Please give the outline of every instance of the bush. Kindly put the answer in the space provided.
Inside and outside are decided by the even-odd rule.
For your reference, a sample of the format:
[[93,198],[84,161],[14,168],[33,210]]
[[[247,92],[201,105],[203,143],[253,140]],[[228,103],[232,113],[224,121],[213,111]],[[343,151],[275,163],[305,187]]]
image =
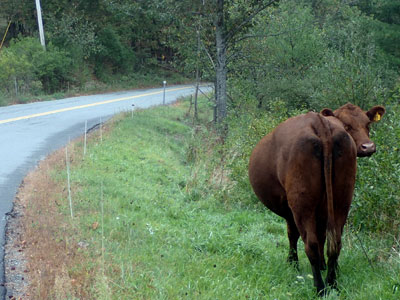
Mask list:
[[61,51],[49,44],[46,52],[37,39],[27,37],[15,39],[11,42],[9,47],[4,49],[1,53],[0,58],[0,68],[2,71],[0,75],[0,87],[6,91],[8,95],[30,94],[34,95],[45,92],[50,93],[64,88],[66,82],[71,81],[71,61],[66,53]]
[[[17,95],[22,92],[31,91],[31,87],[37,79],[33,70],[32,51],[21,51],[14,42],[10,47],[5,49],[1,52],[0,59],[0,87],[8,94],[13,94]],[[37,49],[33,50],[31,47],[30,50],[36,51]],[[39,51],[41,47],[39,43]],[[30,46],[36,46],[35,44]]]
[[60,90],[65,90],[67,82],[73,82],[72,71],[72,62],[67,53],[59,50],[50,43],[47,47],[47,51],[41,51],[37,52],[34,56],[34,69],[36,74],[43,86],[44,91],[47,93],[53,93]]
[[107,77],[116,73],[123,73],[128,71],[134,69],[137,62],[134,58],[134,54],[131,49],[130,49],[121,43],[120,38],[112,27],[108,25],[101,30],[98,34],[99,50],[94,56],[95,64],[95,75],[100,79],[104,81],[110,80]]

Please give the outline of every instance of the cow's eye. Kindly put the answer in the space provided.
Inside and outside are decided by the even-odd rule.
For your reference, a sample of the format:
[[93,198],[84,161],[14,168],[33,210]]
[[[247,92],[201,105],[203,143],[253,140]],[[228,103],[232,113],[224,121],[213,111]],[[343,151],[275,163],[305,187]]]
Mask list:
[[352,129],[351,125],[345,124],[344,126],[346,131],[351,131]]

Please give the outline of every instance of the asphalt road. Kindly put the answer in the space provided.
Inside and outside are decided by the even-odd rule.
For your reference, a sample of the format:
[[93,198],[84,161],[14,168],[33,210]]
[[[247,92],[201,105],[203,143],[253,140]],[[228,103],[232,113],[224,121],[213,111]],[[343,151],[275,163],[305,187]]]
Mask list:
[[[13,202],[17,190],[26,174],[37,165],[39,161],[55,150],[67,144],[69,140],[84,134],[86,121],[88,128],[108,119],[116,113],[139,108],[146,108],[163,103],[163,88],[153,89],[128,91],[98,95],[74,97],[60,100],[19,105],[14,105],[6,107],[0,107],[0,156],[1,160],[0,171],[0,295],[3,300],[5,296],[4,277],[4,249],[6,218],[6,214],[12,210]],[[175,86],[166,88],[165,97],[165,103],[174,102],[177,98],[194,93],[194,86]],[[202,87],[202,91],[209,91],[209,87]]]

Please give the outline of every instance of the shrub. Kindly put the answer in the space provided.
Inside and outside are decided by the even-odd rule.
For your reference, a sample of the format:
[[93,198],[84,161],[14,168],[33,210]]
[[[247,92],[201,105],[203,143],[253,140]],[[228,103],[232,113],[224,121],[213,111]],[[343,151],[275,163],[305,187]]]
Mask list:
[[67,82],[73,82],[72,73],[72,62],[67,53],[59,50],[51,44],[49,44],[46,51],[41,51],[37,52],[34,56],[34,69],[37,76],[41,82],[43,86],[45,92],[49,93],[53,93],[56,91],[65,89]]
[[107,75],[111,75],[117,73],[123,73],[124,71],[131,70],[135,67],[136,62],[134,58],[134,54],[131,49],[127,47],[121,42],[120,38],[113,28],[109,25],[101,30],[98,34],[99,50],[94,56],[95,60],[95,73],[97,77],[104,81],[108,81],[107,79]]
[[9,47],[4,49],[1,53],[0,58],[0,68],[2,71],[0,75],[0,86],[9,94],[37,94],[43,92],[51,93],[64,88],[66,82],[71,80],[71,61],[67,53],[59,50],[50,43],[47,47],[47,51],[44,50],[37,39],[27,37],[15,39],[11,42]]
[[0,55],[0,86],[7,94],[11,94],[15,93],[17,96],[19,92],[31,91],[31,86],[36,79],[35,74],[33,70],[33,63],[32,56],[30,51],[21,51],[14,42],[10,47],[3,50]]

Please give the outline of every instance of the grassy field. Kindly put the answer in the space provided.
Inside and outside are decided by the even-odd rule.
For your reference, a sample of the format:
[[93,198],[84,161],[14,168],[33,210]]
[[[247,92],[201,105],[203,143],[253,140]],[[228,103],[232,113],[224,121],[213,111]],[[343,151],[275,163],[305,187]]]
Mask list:
[[[243,191],[252,200],[241,203],[230,202],[228,197],[220,197],[221,191],[236,183],[230,182],[229,171],[221,169],[213,156],[215,150],[202,148],[218,144],[218,139],[204,124],[193,127],[187,116],[188,102],[181,102],[171,107],[159,107],[118,117],[101,131],[92,132],[86,155],[82,154],[82,140],[69,147],[71,158],[71,178],[73,219],[71,218],[66,186],[65,152],[59,152],[57,163],[39,169],[50,174],[48,180],[54,183],[53,188],[43,187],[47,196],[37,197],[26,205],[30,217],[25,222],[27,244],[41,244],[41,251],[32,252],[30,260],[41,261],[37,267],[44,269],[32,275],[32,296],[36,299],[295,299],[316,299],[310,267],[304,252],[303,242],[299,242],[299,272],[286,262],[288,247],[285,222],[259,205],[250,191]],[[340,292],[332,291],[326,299],[373,300],[400,299],[400,256],[391,240],[365,233],[358,236],[346,231],[343,240],[343,250],[339,260],[340,270],[338,281]],[[47,265],[54,273],[44,280]],[[34,234],[48,235],[40,243]],[[209,139],[203,144],[200,137]],[[41,255],[39,260],[35,256]]]

